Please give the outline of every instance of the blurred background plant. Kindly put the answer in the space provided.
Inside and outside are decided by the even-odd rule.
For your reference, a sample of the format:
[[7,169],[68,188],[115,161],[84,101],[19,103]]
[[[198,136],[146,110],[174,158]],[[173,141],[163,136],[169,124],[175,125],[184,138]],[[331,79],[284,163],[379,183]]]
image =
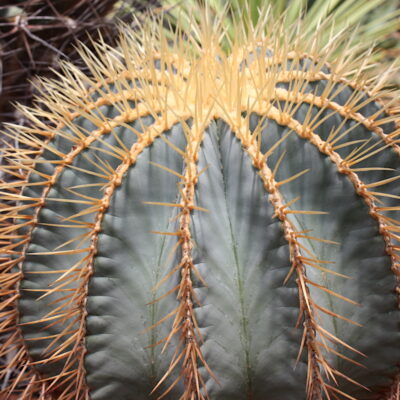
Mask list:
[[[231,37],[234,30],[234,21],[241,17],[241,10],[245,7],[249,8],[252,21],[247,21],[249,26],[256,23],[259,17],[258,10],[261,5],[269,4],[271,8],[271,16],[275,20],[285,15],[284,23],[290,25],[300,18],[304,20],[309,32],[313,33],[322,20],[333,19],[335,32],[346,30],[354,34],[352,39],[359,47],[360,53],[369,48],[375,53],[376,67],[371,74],[382,73],[387,70],[396,61],[400,67],[400,0],[371,0],[367,1],[359,0],[232,0],[228,2],[224,0],[208,0],[206,2],[212,14],[219,14],[226,11],[224,26]],[[161,0],[162,6],[168,10],[169,20],[173,27],[179,17],[190,21],[190,15],[200,15],[200,9],[204,4],[204,0]],[[392,81],[395,88],[400,88],[400,72],[393,74]],[[327,41],[331,32],[327,31],[325,37],[321,37],[321,41]],[[191,26],[186,25],[189,31]],[[229,10],[225,9],[229,4]]]

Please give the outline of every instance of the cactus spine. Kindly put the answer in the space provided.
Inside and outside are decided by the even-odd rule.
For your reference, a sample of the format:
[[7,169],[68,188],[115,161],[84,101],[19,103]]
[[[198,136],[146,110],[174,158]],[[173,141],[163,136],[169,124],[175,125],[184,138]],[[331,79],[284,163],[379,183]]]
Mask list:
[[[137,32],[125,28],[118,50],[99,42],[94,54],[83,47],[81,53],[94,78],[89,78],[67,63],[58,81],[42,81],[41,107],[23,110],[34,127],[9,127],[9,135],[17,137],[19,145],[5,149],[9,164],[1,168],[16,178],[2,185],[2,330],[9,335],[1,350],[11,360],[1,373],[9,379],[5,394],[20,393],[23,399],[180,399],[184,400],[227,399],[390,399],[395,397],[400,356],[398,299],[399,259],[399,178],[398,111],[389,104],[381,105],[386,76],[371,78],[365,72],[369,65],[368,53],[357,56],[357,49],[345,34],[333,36],[327,43],[319,43],[319,32],[303,35],[301,23],[282,31],[282,21],[271,23],[266,9],[248,35],[238,26],[238,37],[227,55],[219,46],[226,38],[217,21],[204,16],[190,37],[182,40],[178,29],[172,41],[165,38],[159,20]],[[349,40],[346,50],[338,53],[337,42]],[[329,29],[329,21],[319,29]]]

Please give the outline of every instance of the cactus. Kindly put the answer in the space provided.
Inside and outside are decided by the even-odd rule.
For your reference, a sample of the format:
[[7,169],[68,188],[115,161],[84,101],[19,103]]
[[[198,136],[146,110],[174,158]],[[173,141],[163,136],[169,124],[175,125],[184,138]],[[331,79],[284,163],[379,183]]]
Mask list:
[[400,340],[398,301],[399,257],[399,114],[391,105],[378,102],[385,94],[385,76],[369,77],[370,53],[359,54],[347,33],[335,34],[322,44],[319,35],[333,26],[329,20],[309,35],[300,22],[284,28],[281,20],[273,22],[264,8],[257,24],[246,31],[239,23],[228,53],[220,47],[228,39],[221,24],[204,13],[190,35],[181,36],[179,27],[167,40],[161,19],[147,23],[139,32],[125,27],[118,49],[99,41],[93,53],[82,45],[81,54],[91,73],[91,78],[72,65],[65,64],[57,80],[43,80],[38,107],[22,109],[33,125],[28,127],[9,126],[8,136],[17,137],[18,145],[4,149],[9,163],[1,168],[15,179],[2,185],[1,331],[9,336],[0,349],[9,362],[0,372],[7,381],[3,396],[19,395],[21,399],[127,399],[240,400],[398,399]]

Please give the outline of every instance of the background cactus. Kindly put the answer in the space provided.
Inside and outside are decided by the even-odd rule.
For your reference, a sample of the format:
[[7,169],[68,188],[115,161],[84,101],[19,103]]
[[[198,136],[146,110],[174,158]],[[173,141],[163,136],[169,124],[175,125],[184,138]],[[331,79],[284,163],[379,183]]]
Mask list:
[[5,149],[9,164],[2,169],[15,176],[16,182],[2,184],[2,252],[1,283],[3,330],[9,336],[0,353],[12,355],[2,375],[11,375],[10,385],[2,392],[8,395],[17,393],[24,399],[254,399],[396,399],[400,345],[398,299],[399,257],[398,112],[389,105],[379,105],[387,75],[372,78],[365,73],[369,66],[369,53],[354,57],[358,50],[346,34],[335,34],[323,44],[319,35],[332,27],[329,20],[313,34],[306,34],[300,22],[288,28],[281,20],[274,22],[265,8],[257,25],[246,31],[239,25],[228,55],[220,47],[227,39],[218,19],[211,19],[205,11],[189,37],[181,38],[179,28],[168,42],[159,19],[137,32],[125,29],[118,50],[100,41],[93,54],[83,47],[81,54],[94,78],[87,77],[77,68],[67,64],[57,81],[45,81],[40,100],[46,107],[24,110],[34,127],[10,127],[9,134],[25,146]]

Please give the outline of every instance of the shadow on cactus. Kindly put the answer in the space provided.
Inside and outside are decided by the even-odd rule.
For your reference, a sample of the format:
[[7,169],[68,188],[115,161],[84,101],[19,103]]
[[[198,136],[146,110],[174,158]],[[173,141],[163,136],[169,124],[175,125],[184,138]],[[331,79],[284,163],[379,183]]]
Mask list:
[[[23,110],[35,125],[29,128],[9,127],[9,135],[17,135],[21,147],[5,149],[10,165],[1,167],[15,176],[14,182],[2,184],[2,264],[1,269],[2,331],[9,335],[0,352],[10,360],[1,373],[8,383],[2,395],[17,395],[24,399],[129,399],[236,400],[396,399],[400,354],[400,318],[396,288],[399,276],[400,189],[399,179],[398,111],[377,101],[384,95],[385,77],[367,77],[368,53],[355,57],[357,50],[346,35],[336,35],[327,43],[319,43],[319,32],[303,36],[301,22],[283,31],[281,21],[273,23],[264,9],[257,25],[246,34],[238,24],[236,40],[228,54],[220,49],[225,36],[217,21],[204,15],[191,36],[181,39],[178,29],[173,41],[165,39],[160,21],[151,22],[138,33],[125,28],[117,50],[102,43],[95,45],[96,53],[80,50],[94,78],[89,78],[72,65],[66,65],[58,81],[45,81],[40,100],[47,107]],[[333,58],[337,45],[348,39],[348,47]],[[319,28],[330,29],[330,21]]]

